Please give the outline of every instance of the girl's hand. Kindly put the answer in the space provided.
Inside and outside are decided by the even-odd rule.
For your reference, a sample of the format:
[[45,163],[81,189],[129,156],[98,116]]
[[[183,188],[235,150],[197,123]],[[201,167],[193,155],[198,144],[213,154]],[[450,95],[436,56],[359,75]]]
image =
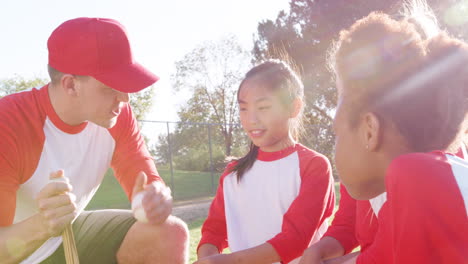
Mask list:
[[228,264],[235,263],[233,254],[216,254],[218,255],[214,255],[210,256],[200,259],[193,263],[194,264]]

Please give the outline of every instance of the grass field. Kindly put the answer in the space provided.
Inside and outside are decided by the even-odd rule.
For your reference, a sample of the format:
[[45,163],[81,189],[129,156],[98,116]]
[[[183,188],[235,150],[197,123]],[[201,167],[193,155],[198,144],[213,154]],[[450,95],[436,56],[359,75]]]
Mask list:
[[[200,172],[180,171],[174,170],[174,187],[171,188],[173,193],[174,201],[182,201],[195,198],[208,197],[212,196],[212,185],[211,174],[208,172]],[[100,187],[86,209],[91,210],[106,208],[126,209],[130,208],[130,204],[123,190],[113,175],[112,170],[108,170]],[[169,170],[165,169],[158,169],[159,173],[166,183],[167,185],[171,186],[171,175]],[[219,174],[214,174],[214,190],[216,190],[219,177]]]
[[189,249],[190,255],[190,259],[189,263],[192,263],[197,259],[196,254],[197,245],[201,238],[201,227],[205,219],[201,218],[194,221],[190,223],[188,223],[188,226],[190,234],[190,244]]

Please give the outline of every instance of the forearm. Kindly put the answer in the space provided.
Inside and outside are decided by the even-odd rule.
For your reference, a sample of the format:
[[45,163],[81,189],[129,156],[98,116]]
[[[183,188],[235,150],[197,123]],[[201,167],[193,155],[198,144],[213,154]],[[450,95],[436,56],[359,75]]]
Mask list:
[[325,236],[318,242],[312,245],[308,250],[315,250],[319,254],[321,259],[324,260],[338,257],[343,256],[343,255],[345,251],[343,247],[339,241],[332,237],[326,236]]
[[232,254],[235,261],[234,263],[245,263],[268,264],[277,262],[281,261],[281,258],[276,251],[272,245],[268,243],[264,243],[264,244],[251,248],[233,253]]
[[49,238],[48,234],[40,224],[40,215],[35,215],[19,223],[5,227],[0,227],[0,258],[3,263],[17,263],[29,256]]
[[343,255],[345,251],[343,247],[339,241],[332,237],[326,236],[316,243],[312,244],[310,247],[305,250],[301,259],[301,264],[311,264],[324,263],[321,261],[328,259],[338,257]]
[[336,258],[325,261],[324,260],[324,264],[355,264],[356,262],[357,256],[358,256],[360,252],[354,252],[341,257]]
[[202,259],[202,258],[214,255],[219,254],[218,248],[215,245],[211,244],[204,244],[198,249],[197,253],[198,259]]

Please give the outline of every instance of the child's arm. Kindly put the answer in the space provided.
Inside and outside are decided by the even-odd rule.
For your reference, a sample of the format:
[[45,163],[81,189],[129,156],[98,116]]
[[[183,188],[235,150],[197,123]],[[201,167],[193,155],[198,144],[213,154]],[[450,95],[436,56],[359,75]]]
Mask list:
[[300,157],[301,169],[301,185],[298,196],[296,197],[283,217],[282,231],[266,242],[272,245],[280,256],[283,262],[287,263],[302,255],[313,237],[318,232],[328,217],[332,214],[334,207],[334,184],[331,172],[331,165],[324,156],[315,154],[304,157]]
[[342,256],[344,252],[344,249],[342,245],[339,241],[332,237],[323,237],[320,241],[312,245],[312,246],[305,250],[300,262],[300,264],[319,264],[323,263],[322,260],[328,259],[336,257]]
[[197,256],[199,260],[200,259],[210,256],[219,254],[219,250],[218,249],[215,245],[207,243],[206,243],[202,245],[198,248]]
[[316,264],[321,263],[322,260],[339,257],[349,252],[358,245],[355,233],[356,217],[356,200],[351,197],[344,186],[340,184],[340,189],[341,197],[338,211],[336,213],[332,225],[328,229],[323,238],[318,242],[313,244],[305,251],[300,263],[303,264]]
[[271,244],[265,242],[264,244],[251,248],[233,253],[229,254],[220,254],[200,259],[193,264],[235,264],[251,263],[262,264],[269,264],[281,261],[281,258]]
[[324,259],[341,256],[349,253],[355,248],[360,245],[356,237],[356,223],[357,205],[356,200],[351,197],[347,191],[344,185],[340,184],[340,192],[341,196],[338,210],[335,214],[332,224],[324,235],[324,237],[331,237],[335,239],[339,242],[343,250],[339,252],[334,252],[336,253],[327,257],[326,255]]
[[221,253],[228,245],[227,240],[227,232],[225,212],[224,199],[223,186],[224,178],[229,174],[231,166],[234,164],[229,164],[224,173],[220,176],[219,184],[216,195],[211,204],[208,216],[203,225],[201,230],[202,236],[197,249],[197,255],[199,259],[208,256]]
[[355,252],[344,256],[328,260],[323,262],[323,264],[356,264],[356,261],[359,254],[359,252]]

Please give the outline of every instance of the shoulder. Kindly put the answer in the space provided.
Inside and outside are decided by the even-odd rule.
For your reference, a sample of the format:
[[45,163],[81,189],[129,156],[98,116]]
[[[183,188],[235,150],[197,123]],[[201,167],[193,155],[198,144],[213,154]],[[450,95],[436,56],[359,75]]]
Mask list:
[[125,103],[120,110],[120,113],[117,119],[116,125],[112,128],[111,129],[117,128],[121,128],[128,127],[135,119],[133,112],[130,105],[131,104]]
[[387,171],[387,176],[388,180],[392,180],[403,181],[409,183],[414,182],[419,183],[423,180],[427,180],[437,176],[448,168],[448,164],[445,155],[441,152],[433,152],[429,153],[412,153],[401,155],[394,159],[390,164]]
[[327,185],[333,181],[332,167],[327,157],[320,153],[298,144],[297,151],[299,159],[300,175],[301,179],[305,180],[311,184],[317,184],[317,181],[321,182]]
[[410,196],[414,198],[431,196],[435,193],[450,193],[456,190],[456,182],[450,165],[444,153],[440,152],[433,152],[429,153],[412,153],[399,156],[392,161],[388,169],[385,177],[386,187],[388,192],[391,197],[395,197],[399,196],[403,199]]
[[222,181],[229,175],[235,175],[236,173],[234,171],[236,164],[237,166],[238,161],[236,160],[231,160],[233,161],[229,161],[220,177],[220,181]]
[[8,95],[0,99],[0,116],[4,118],[6,116],[12,115],[18,112],[23,112],[28,109],[35,108],[39,108],[39,90],[35,89],[31,89],[33,90],[24,91]]
[[116,140],[118,140],[122,134],[126,134],[133,135],[132,131],[139,131],[137,121],[134,116],[130,105],[131,104],[125,103],[120,110],[120,114],[117,118],[117,122],[116,123],[113,127],[109,129],[109,131]]
[[321,167],[324,169],[331,168],[331,165],[329,159],[324,155],[318,152],[308,148],[300,144],[297,144],[296,148],[299,158],[301,165],[301,167],[306,166]]
[[19,135],[23,132],[30,132],[32,126],[42,126],[45,116],[45,112],[40,103],[40,90],[34,89],[17,93],[6,96],[0,99],[0,132],[4,135],[10,131],[12,135]]

